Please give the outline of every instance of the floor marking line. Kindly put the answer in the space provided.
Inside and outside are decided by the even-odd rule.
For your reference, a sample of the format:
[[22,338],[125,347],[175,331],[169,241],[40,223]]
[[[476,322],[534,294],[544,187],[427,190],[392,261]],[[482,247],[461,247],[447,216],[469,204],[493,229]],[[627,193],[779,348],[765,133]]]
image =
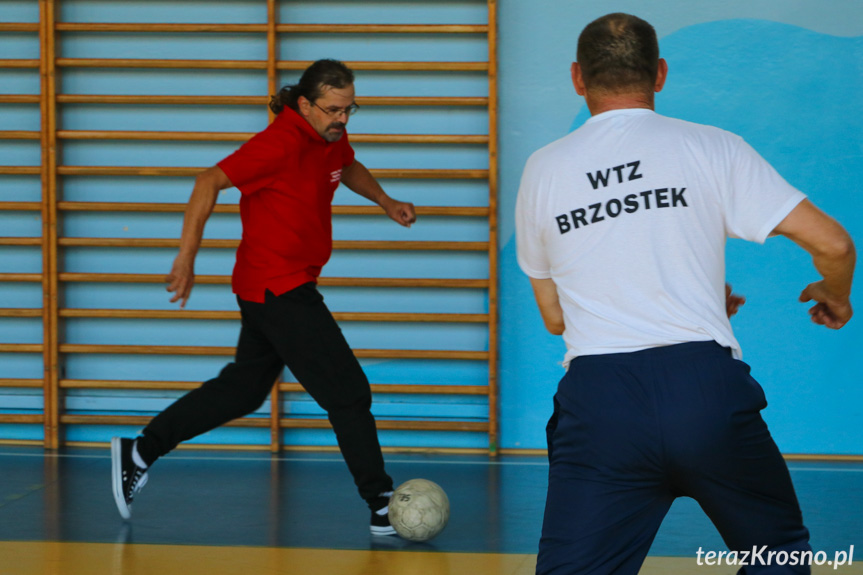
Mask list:
[[[344,461],[341,457],[323,458],[275,457],[246,457],[192,456],[171,455],[169,460],[176,461],[182,460],[187,461],[191,460],[198,461],[254,461],[319,462],[333,462],[340,463]],[[544,461],[539,462],[523,461],[457,461],[453,460],[431,461],[409,460],[385,457],[386,464],[403,464],[414,463],[418,464],[469,465],[523,466],[530,466],[547,467],[548,463]],[[49,453],[39,454],[14,453],[0,452],[0,456],[17,457],[98,459],[110,459],[110,454],[102,455],[68,454]]]
[[[200,456],[171,455],[170,461],[252,461],[257,462],[268,461],[335,463],[342,463],[343,459],[339,457],[316,457],[312,458],[294,457],[246,457]],[[497,461],[493,460],[485,461],[429,460],[429,461],[406,459],[401,459],[397,457],[385,458],[387,464],[417,464],[511,466],[548,467],[547,461]],[[110,459],[110,454],[71,454],[49,453],[13,453],[0,451],[0,456],[15,457],[57,458],[98,459]],[[860,464],[840,462],[836,468],[789,466],[789,471],[802,472],[856,473],[863,473],[863,464],[855,468],[842,468],[838,466]]]

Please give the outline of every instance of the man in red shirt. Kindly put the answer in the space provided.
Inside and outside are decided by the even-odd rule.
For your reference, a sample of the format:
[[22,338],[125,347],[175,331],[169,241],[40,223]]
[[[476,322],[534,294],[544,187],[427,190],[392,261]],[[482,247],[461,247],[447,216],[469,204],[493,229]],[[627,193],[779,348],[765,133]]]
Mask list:
[[331,201],[340,181],[353,191],[380,205],[390,218],[408,228],[416,219],[413,205],[390,198],[361,162],[356,161],[344,127],[356,109],[352,70],[336,60],[318,60],[305,71],[297,85],[284,88],[271,99],[270,108],[278,115],[272,123],[232,154],[197,177],[185,214],[179,253],[166,280],[174,301],[184,307],[194,284],[194,262],[206,223],[220,190],[236,186],[241,191],[240,209],[243,231],[231,282],[241,310],[242,325],[234,362],[227,365],[218,376],[184,396],[152,420],[137,439],[117,438],[112,439],[112,476],[115,501],[124,520],[130,518],[133,497],[146,484],[148,467],[180,443],[260,408],[285,364],[327,413],[343,455],[359,491],[372,510],[371,534],[395,534],[387,518],[387,507],[393,484],[385,469],[371,407],[371,390],[367,379],[316,287],[316,280],[332,251]]

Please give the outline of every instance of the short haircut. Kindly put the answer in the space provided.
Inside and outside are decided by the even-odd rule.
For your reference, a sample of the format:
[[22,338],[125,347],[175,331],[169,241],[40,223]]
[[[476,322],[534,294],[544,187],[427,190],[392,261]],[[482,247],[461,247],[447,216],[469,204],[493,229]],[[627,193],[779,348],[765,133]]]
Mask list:
[[659,56],[659,48],[655,29],[647,22],[635,16],[623,13],[613,13],[599,18],[588,24],[579,36],[577,50],[577,58],[586,88],[591,89],[618,93],[636,90],[653,90],[657,75]]
[[283,87],[279,92],[271,97],[269,107],[275,114],[279,114],[286,106],[294,110],[298,110],[298,100],[301,95],[313,103],[322,96],[326,87],[340,89],[348,87],[354,83],[354,74],[343,62],[332,59],[322,59],[316,61],[305,70],[297,84]]

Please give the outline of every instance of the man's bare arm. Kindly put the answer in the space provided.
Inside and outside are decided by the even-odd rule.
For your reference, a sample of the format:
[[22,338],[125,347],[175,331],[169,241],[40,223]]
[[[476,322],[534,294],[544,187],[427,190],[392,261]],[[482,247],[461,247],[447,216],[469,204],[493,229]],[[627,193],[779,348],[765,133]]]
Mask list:
[[233,185],[220,167],[214,166],[197,175],[191,196],[186,207],[179,252],[173,264],[171,271],[166,277],[167,291],[174,293],[171,303],[181,300],[181,308],[185,306],[194,285],[194,262],[201,243],[205,225],[212,212],[220,190],[228,188]]
[[853,312],[850,301],[850,296],[854,270],[856,262],[856,250],[850,235],[838,222],[820,210],[808,200],[803,200],[772,232],[789,238],[811,254],[815,267],[823,279],[808,285],[800,294],[800,301],[805,302],[814,300],[816,304],[809,309],[813,322],[834,329],[840,329],[852,318]]
[[388,196],[374,177],[363,164],[355,159],[353,163],[343,168],[341,182],[354,192],[372,201],[382,207],[390,218],[403,226],[408,227],[417,220],[413,204],[396,200]]
[[551,333],[555,335],[562,335],[565,329],[563,313],[560,303],[556,285],[552,279],[538,279],[530,277],[530,280],[539,309],[546,328]]

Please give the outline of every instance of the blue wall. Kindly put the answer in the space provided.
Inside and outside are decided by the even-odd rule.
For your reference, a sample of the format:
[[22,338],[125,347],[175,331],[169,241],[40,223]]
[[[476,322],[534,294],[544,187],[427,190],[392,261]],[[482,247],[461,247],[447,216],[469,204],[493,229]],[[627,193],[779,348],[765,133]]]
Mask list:
[[[569,73],[579,31],[594,18],[613,11],[633,12],[654,24],[660,37],[661,55],[668,60],[670,71],[666,88],[657,98],[657,111],[688,120],[716,125],[742,135],[790,181],[860,238],[863,218],[858,190],[863,167],[863,99],[863,5],[855,2],[631,2],[550,2],[504,2],[501,8],[501,162],[502,392],[503,446],[541,446],[564,350],[561,340],[544,332],[527,280],[516,266],[512,216],[521,168],[531,152],[582,124],[589,114],[572,88]],[[863,360],[855,354],[863,338],[859,318],[837,333],[813,325],[797,296],[807,283],[819,279],[808,256],[785,239],[771,239],[763,246],[732,240],[728,246],[728,279],[749,301],[732,322],[748,363],[766,391],[770,405],[764,414],[781,449],[787,453],[863,453]],[[859,302],[859,283],[852,298]]]
[[[582,124],[588,113],[568,80],[578,33],[592,19],[612,11],[632,12],[655,24],[671,75],[656,104],[659,112],[728,129],[743,136],[795,185],[860,238],[863,214],[858,186],[863,166],[863,5],[855,0],[709,3],[680,0],[634,0],[599,3],[587,0],[500,0],[499,7],[501,365],[501,447],[540,449],[564,350],[561,340],[544,332],[527,280],[515,265],[513,211],[521,169],[531,152]],[[795,302],[800,289],[818,278],[807,256],[784,239],[771,239],[763,246],[730,241],[728,279],[749,301],[732,323],[748,360],[771,402],[764,414],[783,452],[863,454],[863,361],[855,353],[863,336],[859,318],[837,333],[809,324],[805,305]],[[209,109],[66,105],[61,122],[66,129],[195,130],[256,131],[267,121],[263,110],[247,108]],[[65,93],[196,94],[204,84],[216,93],[258,95],[267,91],[260,73],[203,71],[187,72],[65,69],[62,88]],[[134,35],[65,33],[59,50],[67,57],[166,57],[263,59],[261,35],[207,36],[193,43],[181,35],[162,35],[159,42],[145,42]],[[477,0],[385,1],[356,3],[330,0],[281,3],[281,19],[296,22],[485,22],[485,3]],[[264,22],[263,2],[125,2],[63,0],[60,19],[70,21],[173,21]],[[195,144],[66,141],[62,153],[66,164],[210,165],[237,147],[234,143]],[[336,254],[327,275],[381,275],[485,277],[481,253],[443,262],[431,253],[407,261],[384,255]],[[281,58],[385,59],[395,50],[401,59],[421,59],[435,38],[411,40],[397,35],[370,46],[362,36],[347,36],[337,42],[327,36],[282,39]],[[326,296],[334,310],[483,312],[488,302],[473,292],[382,296],[374,290],[329,289]],[[467,109],[410,114],[403,110],[366,108],[352,122],[353,132],[485,133],[485,113]],[[352,323],[344,329],[354,347],[396,347],[405,342],[431,348],[483,348],[486,334],[475,326],[409,326],[385,333],[378,325]],[[190,183],[182,179],[65,178],[64,199],[76,201],[185,201]],[[358,157],[371,167],[485,168],[486,160],[482,147],[434,147],[357,144]],[[484,240],[484,222],[468,219],[426,218],[409,231],[361,218],[339,218],[335,227],[336,238]],[[483,74],[465,74],[443,82],[435,75],[358,72],[358,95],[485,95]],[[120,237],[177,237],[180,215],[68,214],[65,235]],[[127,332],[160,343],[183,343],[189,335],[168,323],[81,320],[68,323],[68,336],[80,341],[123,343]],[[481,385],[486,375],[482,366],[375,362],[364,362],[371,379],[382,383],[454,381]],[[161,286],[77,284],[66,289],[68,307],[103,307],[107,297],[117,307],[170,308]],[[173,257],[172,250],[146,250],[131,271],[119,252],[90,248],[70,251],[64,263],[69,271],[165,273]],[[483,205],[484,183],[417,184],[385,181],[391,195],[429,205]],[[67,377],[142,379],[143,360],[72,357],[67,360]],[[222,359],[165,358],[148,378],[199,379],[217,371]],[[4,104],[0,109],[0,130],[39,130],[39,116],[32,106]],[[38,142],[0,140],[0,165],[39,164]],[[0,342],[38,342],[42,336],[38,319],[0,320]],[[39,195],[38,178],[4,176],[0,183],[3,201],[35,201]],[[37,58],[39,46],[31,34],[0,34],[0,58]],[[38,248],[3,248],[0,271],[39,272]],[[234,309],[233,298],[225,286],[197,286],[191,309]],[[37,357],[0,355],[0,377],[40,377],[41,367]],[[0,235],[38,236],[39,217],[0,211]],[[38,93],[38,72],[3,69],[0,93]],[[3,307],[39,307],[38,285],[2,284]],[[484,38],[470,34],[446,49],[440,59],[485,60]],[[216,323],[195,336],[199,345],[233,345],[236,326]],[[4,1],[0,20],[37,21],[36,1]],[[468,401],[454,406],[416,405],[417,412],[480,416],[485,405]],[[199,258],[198,273],[230,273],[223,252],[204,249]],[[29,392],[0,395],[0,409],[38,408],[39,398]],[[207,229],[210,237],[237,237],[237,219],[216,215]],[[385,434],[384,443],[433,444],[440,438],[419,434],[398,439]],[[297,431],[286,439],[325,444],[331,440],[317,432]],[[141,409],[161,409],[171,394],[157,393],[142,399]],[[104,404],[106,399],[91,395],[71,398],[77,410]],[[454,446],[484,446],[481,436],[452,438]],[[315,413],[316,407],[294,397],[293,410]],[[113,432],[100,428],[81,432],[83,440]],[[357,203],[349,192],[339,191],[336,203]],[[41,433],[18,427],[1,435]],[[236,191],[228,191],[220,201],[236,202]],[[377,402],[379,416],[395,406]]]

